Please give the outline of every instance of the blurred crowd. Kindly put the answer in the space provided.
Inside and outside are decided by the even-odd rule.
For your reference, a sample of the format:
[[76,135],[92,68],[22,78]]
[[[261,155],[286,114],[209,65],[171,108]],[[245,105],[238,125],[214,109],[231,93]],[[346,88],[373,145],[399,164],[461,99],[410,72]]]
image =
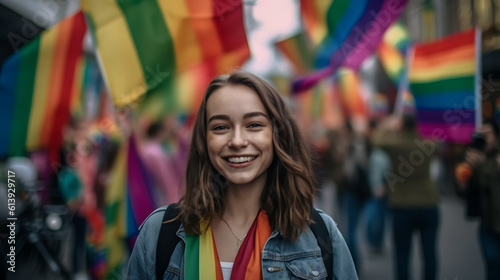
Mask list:
[[[498,180],[500,174],[499,133],[498,124],[491,120],[485,120],[479,130],[473,136],[469,145],[455,145],[445,142],[447,136],[437,129],[432,139],[422,139],[418,132],[416,119],[413,113],[408,112],[400,115],[393,115],[371,121],[366,130],[358,131],[354,130],[352,124],[348,122],[341,128],[327,132],[328,148],[318,153],[320,162],[324,168],[320,173],[320,179],[327,179],[322,185],[326,187],[333,185],[336,191],[337,207],[332,211],[339,211],[340,217],[339,223],[361,277],[370,271],[363,271],[363,261],[359,246],[359,236],[364,236],[370,254],[375,256],[384,254],[387,247],[392,247],[393,255],[394,279],[412,279],[413,271],[422,269],[422,279],[437,279],[439,267],[438,240],[441,218],[439,205],[441,195],[449,195],[461,198],[463,202],[464,217],[480,219],[479,233],[480,247],[485,265],[486,280],[500,279],[500,191]],[[413,237],[416,233],[422,252],[422,268],[410,268],[411,264]],[[384,244],[386,234],[390,235],[391,245]],[[320,205],[324,206],[330,201],[322,197]],[[366,232],[359,234],[360,228]]]
[[[436,279],[439,268],[438,239],[441,217],[439,209],[440,195],[449,194],[463,198],[464,214],[480,219],[479,238],[488,280],[500,279],[500,189],[498,185],[500,170],[499,128],[495,122],[487,120],[473,137],[470,145],[457,146],[445,143],[445,135],[436,132],[434,139],[422,139],[419,135],[415,117],[411,112],[377,119],[363,127],[349,121],[335,129],[328,129],[316,134],[311,141],[315,150],[320,207],[333,206],[340,227],[361,277],[370,272],[363,269],[363,260],[359,245],[359,235],[364,238],[371,254],[378,256],[387,253],[386,235],[390,235],[394,266],[394,279],[410,279],[412,269],[410,265],[412,238],[416,232],[422,245],[423,279]],[[178,201],[183,195],[184,166],[187,158],[189,138],[189,121],[175,116],[166,116],[157,120],[143,119],[131,120],[130,111],[117,114],[117,123],[99,127],[74,118],[65,130],[59,164],[51,163],[47,154],[42,151],[32,153],[27,157],[8,158],[2,163],[4,171],[9,170],[16,172],[16,212],[20,226],[17,230],[18,261],[19,269],[32,261],[35,268],[72,277],[85,276],[94,279],[101,279],[105,273],[106,248],[105,243],[106,226],[110,223],[108,191],[110,187],[124,141],[119,139],[133,138],[144,169],[151,179],[155,207]],[[60,241],[71,237],[70,261],[60,259],[65,254]],[[333,187],[336,195],[325,198],[323,189]],[[6,180],[2,180],[1,191],[2,201],[6,201]],[[6,209],[1,209],[2,223],[7,217]],[[55,268],[45,266],[53,260]],[[33,262],[33,254],[40,257]],[[132,237],[129,241],[129,249],[133,243]],[[123,134],[116,138],[116,131]],[[33,241],[33,234],[39,238]]]

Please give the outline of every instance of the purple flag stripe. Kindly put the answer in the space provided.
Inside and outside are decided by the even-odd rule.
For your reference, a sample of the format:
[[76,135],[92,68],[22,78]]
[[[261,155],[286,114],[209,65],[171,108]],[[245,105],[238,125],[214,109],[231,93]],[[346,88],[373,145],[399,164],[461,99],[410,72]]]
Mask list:
[[471,136],[474,131],[474,123],[458,123],[444,124],[422,123],[418,123],[418,129],[421,134],[424,138],[429,138],[435,141],[440,142],[447,141],[445,142],[450,142],[469,143]]
[[475,116],[475,110],[458,109],[454,110],[453,109],[441,110],[427,110],[417,109],[417,117],[419,121],[425,123],[448,123],[452,124],[461,123],[474,123],[475,119],[474,114]]

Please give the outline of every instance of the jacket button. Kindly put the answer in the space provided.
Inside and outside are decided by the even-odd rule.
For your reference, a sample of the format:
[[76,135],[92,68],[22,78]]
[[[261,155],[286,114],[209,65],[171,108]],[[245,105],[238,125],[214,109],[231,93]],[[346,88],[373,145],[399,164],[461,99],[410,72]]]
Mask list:
[[279,267],[271,267],[267,268],[268,273],[269,272],[272,272],[283,271],[283,268]]
[[316,277],[319,276],[319,272],[317,271],[312,271],[312,275]]

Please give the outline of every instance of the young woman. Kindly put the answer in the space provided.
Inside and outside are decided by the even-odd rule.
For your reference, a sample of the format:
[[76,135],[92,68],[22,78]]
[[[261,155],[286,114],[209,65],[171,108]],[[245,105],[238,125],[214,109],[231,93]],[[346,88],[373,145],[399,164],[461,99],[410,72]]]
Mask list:
[[[330,279],[357,279],[355,268],[349,251],[342,236],[333,220],[327,215],[320,211],[320,215],[326,225],[332,245],[332,271],[326,271],[318,241],[309,226],[312,222],[313,200],[315,193],[315,181],[311,163],[311,156],[302,136],[278,92],[263,79],[247,72],[238,71],[231,74],[217,77],[208,86],[194,125],[186,172],[186,193],[179,205],[181,225],[177,233],[180,240],[175,247],[162,279],[325,279],[329,275]],[[156,248],[165,207],[155,211],[143,224],[130,259],[126,279],[155,279]]]

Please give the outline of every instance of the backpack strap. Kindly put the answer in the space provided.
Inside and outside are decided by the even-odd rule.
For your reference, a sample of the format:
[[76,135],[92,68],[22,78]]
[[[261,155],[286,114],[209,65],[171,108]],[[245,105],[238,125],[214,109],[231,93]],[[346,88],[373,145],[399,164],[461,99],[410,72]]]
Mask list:
[[320,247],[323,260],[326,269],[328,274],[326,279],[330,280],[333,279],[333,252],[332,241],[329,234],[328,230],[322,218],[317,209],[313,208],[312,216],[314,223],[310,224],[310,227],[317,240],[318,246]]
[[167,208],[164,214],[160,231],[157,244],[156,253],[155,269],[156,273],[156,279],[161,280],[167,268],[172,254],[176,246],[180,239],[176,234],[181,224],[181,220],[177,219],[169,223],[166,222],[175,218],[179,215],[180,211],[177,203],[171,203]]

